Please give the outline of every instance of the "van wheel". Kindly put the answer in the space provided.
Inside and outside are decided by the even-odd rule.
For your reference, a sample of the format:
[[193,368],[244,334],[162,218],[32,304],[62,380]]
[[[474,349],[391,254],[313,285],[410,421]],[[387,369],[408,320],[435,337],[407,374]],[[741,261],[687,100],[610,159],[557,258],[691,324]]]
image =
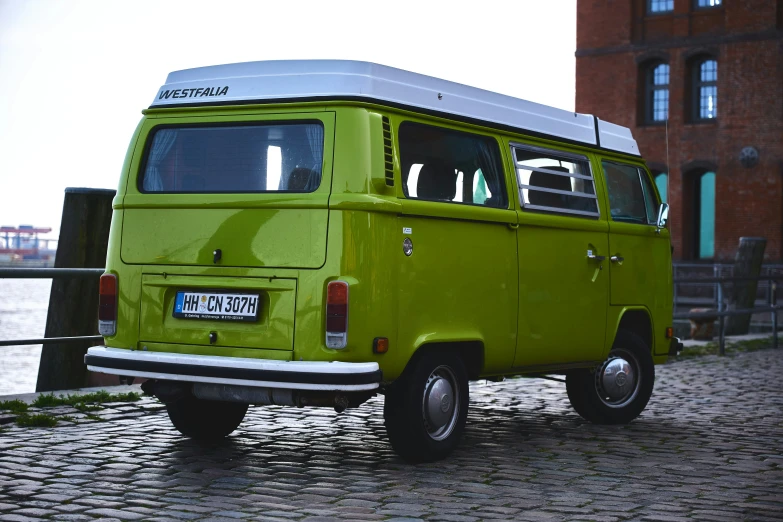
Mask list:
[[412,462],[426,462],[442,459],[452,452],[461,438],[466,423],[469,395],[467,374],[462,359],[453,354],[425,353],[387,390],[384,405],[385,426],[393,449],[403,458]]
[[184,435],[193,439],[203,441],[214,441],[224,438],[235,430],[242,421],[248,408],[247,404],[219,401],[212,401],[200,399],[192,396],[188,396],[165,405],[169,417],[175,428]]
[[655,375],[654,365],[649,347],[639,336],[629,331],[620,330],[617,334],[615,341],[606,361],[593,370],[576,370],[566,374],[566,387],[569,400],[575,411],[586,420],[599,424],[619,424],[628,423],[639,415],[647,405],[652,393]]

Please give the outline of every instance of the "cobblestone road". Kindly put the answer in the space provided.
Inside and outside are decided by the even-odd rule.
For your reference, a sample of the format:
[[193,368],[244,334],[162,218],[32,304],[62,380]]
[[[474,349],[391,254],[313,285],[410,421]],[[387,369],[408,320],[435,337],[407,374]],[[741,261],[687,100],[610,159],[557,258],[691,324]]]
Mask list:
[[434,464],[411,466],[398,459],[388,446],[382,421],[382,398],[339,415],[325,409],[302,410],[272,407],[252,407],[240,430],[221,445],[200,446],[177,435],[155,401],[147,399],[134,405],[118,405],[98,414],[109,420],[48,429],[10,428],[0,434],[0,520],[90,520],[98,518],[130,520],[239,520],[414,519],[468,521],[483,519],[543,520],[709,520],[783,520],[783,351],[767,350],[723,358],[707,356],[657,367],[658,377],[652,401],[642,416],[628,426],[610,427],[587,424],[570,410],[563,384],[535,379],[472,385],[471,411],[463,444],[450,459]]

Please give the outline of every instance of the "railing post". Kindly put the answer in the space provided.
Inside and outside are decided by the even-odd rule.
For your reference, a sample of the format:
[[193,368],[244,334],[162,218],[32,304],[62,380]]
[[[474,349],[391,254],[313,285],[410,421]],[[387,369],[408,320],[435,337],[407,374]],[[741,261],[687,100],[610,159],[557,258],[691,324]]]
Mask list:
[[724,322],[724,316],[720,314],[719,319],[719,355],[724,357],[725,353],[725,345]]
[[767,280],[767,302],[771,304],[771,299],[772,287],[773,281],[770,279],[771,280]]
[[[55,268],[101,268],[105,266],[109,228],[112,215],[112,200],[116,191],[99,189],[67,188],[65,194],[58,247],[55,259]],[[45,337],[61,337],[97,334],[98,279],[67,279],[57,278],[52,281]],[[87,385],[87,371],[82,359],[88,347],[100,343],[86,341],[81,343],[63,344],[45,344],[42,349],[36,391],[47,391],[73,389]]]
[[[713,284],[713,300],[716,308],[720,311],[721,307],[722,298],[721,293],[720,283]],[[717,264],[713,264],[713,278],[718,279],[719,277],[719,269]]]
[[[677,305],[678,283],[673,282],[673,303],[672,301],[673,309],[673,313],[677,313]],[[678,277],[677,273],[678,271],[678,265],[673,263],[672,268],[672,275],[673,281],[676,281]]]
[[677,303],[677,291],[678,285],[677,283],[673,283],[673,308],[675,313],[676,313]]
[[777,282],[774,280],[770,280],[770,305],[773,309],[772,310],[772,317],[773,339],[773,349],[778,349],[778,327],[777,322],[778,310],[774,307],[776,307],[776,292]]
[[723,295],[723,291],[722,282],[718,282],[717,285],[718,304],[717,309],[719,312],[723,311],[723,302],[724,304]]

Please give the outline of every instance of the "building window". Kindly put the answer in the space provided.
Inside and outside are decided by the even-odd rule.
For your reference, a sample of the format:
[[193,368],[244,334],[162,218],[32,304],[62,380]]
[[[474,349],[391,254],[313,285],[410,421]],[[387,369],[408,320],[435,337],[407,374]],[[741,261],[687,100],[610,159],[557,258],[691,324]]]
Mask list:
[[662,63],[657,63],[648,67],[646,73],[645,119],[647,123],[665,122],[668,118],[669,96],[669,88],[670,68],[668,64]]
[[715,173],[707,171],[703,173],[695,178],[695,203],[694,250],[698,259],[709,259],[714,258],[715,214],[715,200],[716,178]]
[[653,14],[671,12],[674,8],[674,0],[648,0],[647,3],[648,8],[648,12]]
[[662,172],[660,173],[654,173],[654,180],[660,196],[662,204],[668,202],[668,174]]
[[695,7],[698,9],[708,9],[722,6],[722,0],[695,0]]
[[702,120],[709,120],[717,118],[717,80],[718,70],[717,61],[711,58],[705,58],[696,62],[692,71],[693,85],[693,119],[697,121]]

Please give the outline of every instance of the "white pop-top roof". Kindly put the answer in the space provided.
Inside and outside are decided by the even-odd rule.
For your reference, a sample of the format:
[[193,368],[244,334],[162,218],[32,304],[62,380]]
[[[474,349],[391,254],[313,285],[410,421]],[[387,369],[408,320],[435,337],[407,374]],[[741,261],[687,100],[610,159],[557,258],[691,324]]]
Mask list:
[[418,108],[521,129],[631,154],[639,155],[638,147],[629,129],[600,120],[590,115],[575,113],[465,85],[373,63],[337,60],[292,60],[288,61],[264,61],[212,66],[171,72],[153,101],[152,107],[221,103],[305,99],[365,99]]

